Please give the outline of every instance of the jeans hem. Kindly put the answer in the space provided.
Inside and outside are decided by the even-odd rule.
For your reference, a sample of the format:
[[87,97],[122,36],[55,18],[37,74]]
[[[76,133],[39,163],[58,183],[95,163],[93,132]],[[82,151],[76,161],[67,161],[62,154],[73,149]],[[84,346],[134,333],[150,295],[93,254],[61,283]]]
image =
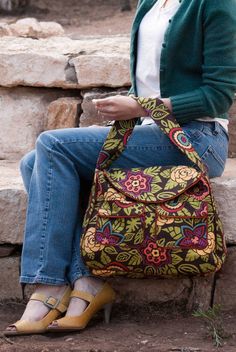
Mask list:
[[55,279],[44,277],[33,277],[21,276],[20,279],[20,283],[31,284],[39,284],[52,285],[56,285],[58,286],[63,285],[67,285],[69,284],[68,281],[60,279]]

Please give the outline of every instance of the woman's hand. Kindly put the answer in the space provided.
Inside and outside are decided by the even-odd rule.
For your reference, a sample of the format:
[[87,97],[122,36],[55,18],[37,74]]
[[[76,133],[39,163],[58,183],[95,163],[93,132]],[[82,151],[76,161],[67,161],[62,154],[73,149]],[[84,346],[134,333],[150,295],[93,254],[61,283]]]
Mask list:
[[116,120],[126,120],[131,119],[137,117],[141,117],[148,116],[148,113],[143,109],[139,103],[129,96],[125,96],[117,95],[117,96],[105,98],[106,99],[95,99],[91,102],[93,102],[100,118],[105,121]]

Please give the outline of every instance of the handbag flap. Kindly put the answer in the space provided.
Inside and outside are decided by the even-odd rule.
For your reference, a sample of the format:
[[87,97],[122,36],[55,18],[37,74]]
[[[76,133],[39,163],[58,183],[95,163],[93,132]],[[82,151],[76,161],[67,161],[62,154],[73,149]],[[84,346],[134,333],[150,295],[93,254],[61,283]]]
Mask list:
[[105,176],[111,185],[112,186],[128,197],[145,203],[160,203],[175,198],[199,181],[202,175],[203,174],[192,167],[184,166],[157,166],[145,168],[132,168],[127,170],[118,168],[114,168],[103,171]]

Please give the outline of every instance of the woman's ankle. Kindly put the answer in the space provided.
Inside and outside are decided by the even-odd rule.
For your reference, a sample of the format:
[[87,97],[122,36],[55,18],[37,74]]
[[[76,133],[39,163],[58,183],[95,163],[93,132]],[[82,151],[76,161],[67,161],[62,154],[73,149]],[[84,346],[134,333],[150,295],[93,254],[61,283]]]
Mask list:
[[88,292],[93,291],[92,293],[96,292],[103,284],[103,280],[99,279],[101,278],[91,277],[81,277],[74,282],[74,289],[77,290],[75,289],[80,290],[78,289],[88,290]]

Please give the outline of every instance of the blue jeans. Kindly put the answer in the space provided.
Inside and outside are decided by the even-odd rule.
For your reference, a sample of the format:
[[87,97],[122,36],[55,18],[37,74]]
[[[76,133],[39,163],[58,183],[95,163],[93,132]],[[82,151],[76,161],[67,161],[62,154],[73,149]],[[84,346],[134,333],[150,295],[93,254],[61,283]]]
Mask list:
[[[90,127],[85,128],[62,129],[43,132],[36,141],[36,149],[25,155],[21,161],[20,168],[26,190],[28,194],[28,205],[22,259],[21,275],[20,282],[25,283],[39,283],[53,285],[73,284],[74,281],[83,276],[92,276],[80,256],[80,243],[82,218],[80,204],[80,198],[86,195],[87,191],[83,182],[92,183],[97,157],[110,128],[106,127]],[[135,167],[147,167],[155,165],[191,165],[190,161],[177,149],[155,124],[136,126],[126,149],[118,159],[113,163],[112,167],[128,168]],[[228,150],[228,136],[224,129],[216,122],[207,122],[193,121],[182,126],[193,145],[208,167],[210,177],[220,176],[223,172]]]

